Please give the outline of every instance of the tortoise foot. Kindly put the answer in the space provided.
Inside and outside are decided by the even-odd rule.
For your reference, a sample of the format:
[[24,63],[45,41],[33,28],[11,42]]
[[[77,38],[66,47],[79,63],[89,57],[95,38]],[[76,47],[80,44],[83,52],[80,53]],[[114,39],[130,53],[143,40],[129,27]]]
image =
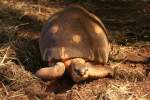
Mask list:
[[87,63],[86,65],[88,69],[88,72],[89,78],[103,78],[109,76],[113,77],[114,73],[113,69],[110,68],[102,65],[94,65],[90,63]]
[[54,66],[42,68],[40,69],[36,72],[36,76],[44,80],[51,80],[59,78],[63,75],[65,71],[65,67],[64,63],[60,62],[59,62],[54,65]]

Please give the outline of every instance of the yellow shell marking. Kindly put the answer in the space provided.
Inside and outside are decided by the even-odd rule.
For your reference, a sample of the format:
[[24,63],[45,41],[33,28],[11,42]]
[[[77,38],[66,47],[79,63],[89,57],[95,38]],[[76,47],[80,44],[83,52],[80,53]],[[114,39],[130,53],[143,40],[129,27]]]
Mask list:
[[103,29],[98,25],[94,23],[92,23],[94,30],[96,34],[100,34],[104,33]]
[[68,56],[65,52],[65,47],[62,47],[61,50],[60,57],[63,59],[68,58]]
[[78,43],[81,41],[81,37],[78,35],[74,35],[72,38],[73,42]]
[[57,25],[55,25],[50,28],[50,33],[54,33],[53,34],[58,32],[59,26]]

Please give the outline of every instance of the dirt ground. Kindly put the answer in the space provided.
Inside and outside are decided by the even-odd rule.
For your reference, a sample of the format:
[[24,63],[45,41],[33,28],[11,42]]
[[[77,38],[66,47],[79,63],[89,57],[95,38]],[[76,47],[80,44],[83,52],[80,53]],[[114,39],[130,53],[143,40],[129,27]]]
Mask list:
[[110,57],[109,66],[114,68],[115,74],[113,77],[93,80],[89,80],[79,83],[75,83],[65,74],[61,79],[52,81],[43,81],[35,76],[35,71],[44,65],[41,59],[38,47],[38,36],[44,24],[47,20],[49,16],[63,8],[73,3],[66,0],[56,0],[52,2],[51,0],[8,0],[0,0],[0,100],[149,100],[150,98],[150,2],[145,0],[137,1],[130,2],[129,0],[119,0],[115,1],[111,0],[86,0],[86,2],[82,2],[79,0],[78,4],[83,6],[101,18],[101,19],[112,34],[113,42],[112,52],[111,50]]

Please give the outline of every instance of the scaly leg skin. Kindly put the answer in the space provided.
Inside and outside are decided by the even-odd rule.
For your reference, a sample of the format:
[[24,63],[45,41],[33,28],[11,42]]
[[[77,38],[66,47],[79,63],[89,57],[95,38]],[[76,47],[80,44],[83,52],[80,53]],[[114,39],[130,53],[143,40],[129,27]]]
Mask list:
[[87,61],[86,66],[88,70],[87,73],[89,78],[93,79],[96,78],[103,78],[107,76],[113,76],[114,74],[113,70],[110,68],[106,67],[102,65],[97,65],[97,66],[92,64],[88,62]]
[[64,63],[60,62],[57,62],[54,66],[42,68],[40,69],[36,72],[36,76],[44,80],[51,80],[59,78],[63,75],[65,71],[65,67]]

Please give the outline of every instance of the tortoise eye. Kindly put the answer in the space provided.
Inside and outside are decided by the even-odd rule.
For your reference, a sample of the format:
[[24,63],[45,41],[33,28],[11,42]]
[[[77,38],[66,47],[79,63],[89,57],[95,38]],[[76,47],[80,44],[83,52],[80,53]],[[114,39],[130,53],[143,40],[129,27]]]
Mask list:
[[74,69],[77,74],[80,75],[81,72],[80,69]]

